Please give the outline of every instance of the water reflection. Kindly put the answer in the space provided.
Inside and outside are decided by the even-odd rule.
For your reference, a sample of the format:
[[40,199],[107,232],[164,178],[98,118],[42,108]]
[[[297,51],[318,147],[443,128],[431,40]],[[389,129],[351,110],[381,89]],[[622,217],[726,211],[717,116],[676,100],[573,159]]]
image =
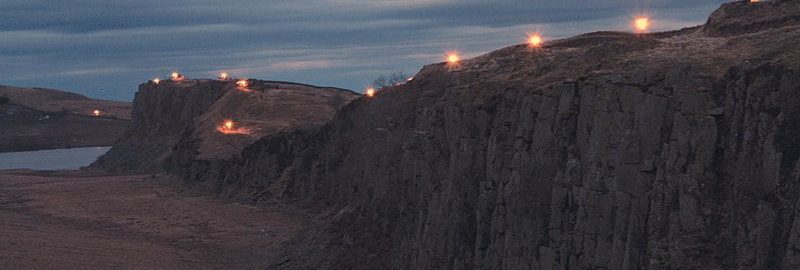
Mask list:
[[37,170],[56,170],[77,169],[90,164],[95,161],[98,157],[108,151],[111,147],[87,147],[83,148],[62,149],[20,152],[0,153],[0,170],[9,169],[27,168]]

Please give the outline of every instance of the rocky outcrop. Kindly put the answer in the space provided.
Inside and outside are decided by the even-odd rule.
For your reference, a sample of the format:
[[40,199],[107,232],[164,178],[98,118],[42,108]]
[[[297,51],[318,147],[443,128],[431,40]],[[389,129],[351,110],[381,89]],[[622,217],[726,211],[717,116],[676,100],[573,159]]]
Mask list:
[[92,166],[111,171],[136,172],[146,172],[161,171],[163,163],[184,130],[190,128],[194,122],[194,118],[202,114],[229,89],[224,87],[227,83],[218,81],[206,80],[193,81],[164,81],[159,84],[151,82],[140,85],[134,99],[132,116],[133,122],[121,139],[117,141],[109,152],[99,158]]
[[[408,83],[384,89],[371,99],[340,91],[305,99],[320,89],[286,90],[287,85],[255,81],[254,91],[240,91],[231,82],[195,81],[142,86],[136,97],[133,130],[98,164],[112,168],[139,169],[161,166],[191,183],[208,185],[221,194],[289,204],[308,210],[316,221],[288,246],[282,259],[267,265],[271,269],[800,269],[800,64],[800,22],[800,2],[777,0],[756,3],[745,1],[725,4],[702,26],[664,33],[646,34],[599,32],[548,42],[542,49],[516,45],[452,65],[442,63],[426,66]],[[233,135],[214,131],[222,119],[235,118],[246,130]]]
[[[213,173],[185,173],[186,180],[216,183],[218,191],[301,205],[317,214],[318,221],[285,253],[285,259],[269,266],[273,269],[718,269],[795,269],[800,267],[800,192],[800,60],[800,26],[789,18],[797,18],[798,2],[786,0],[752,4],[734,3],[723,5],[706,26],[650,35],[603,32],[550,42],[539,50],[517,45],[450,66],[443,63],[424,67],[410,83],[382,90],[375,98],[363,97],[344,107],[326,126],[268,135],[250,144],[239,157],[216,164]],[[748,8],[765,16],[749,23],[731,10],[748,15]],[[741,33],[725,25],[740,25]]]
[[[352,91],[332,88],[321,88],[307,85],[279,82],[257,82],[253,80],[248,88],[229,91],[213,104],[207,111],[195,119],[194,124],[186,130],[173,149],[165,165],[167,172],[183,176],[188,180],[196,182],[206,179],[214,179],[230,170],[227,166],[230,162],[240,160],[242,155],[248,154],[244,149],[261,138],[297,130],[316,129],[331,119],[340,108],[360,96]],[[233,121],[236,127],[227,132],[221,125],[228,120]],[[219,191],[223,186],[215,183],[212,187]]]
[[[760,1],[755,3],[748,1],[737,1],[725,4],[710,16],[704,28],[709,35],[718,36],[725,36],[738,35],[760,31],[772,28],[772,29],[799,24],[800,22],[800,6],[790,0],[774,0],[772,1]],[[781,10],[781,12],[774,12],[777,10]]]
[[[318,126],[332,117],[337,109],[359,95],[347,90],[283,82],[248,80],[249,87],[240,87],[236,85],[237,80],[200,80],[163,81],[158,84],[151,82],[141,84],[134,100],[133,123],[126,133],[107,154],[101,157],[93,166],[116,172],[159,172],[165,169],[183,175],[209,161],[226,160],[238,156],[242,149],[259,138],[274,133],[302,127]],[[235,121],[236,128],[228,130],[220,126],[227,120]]]

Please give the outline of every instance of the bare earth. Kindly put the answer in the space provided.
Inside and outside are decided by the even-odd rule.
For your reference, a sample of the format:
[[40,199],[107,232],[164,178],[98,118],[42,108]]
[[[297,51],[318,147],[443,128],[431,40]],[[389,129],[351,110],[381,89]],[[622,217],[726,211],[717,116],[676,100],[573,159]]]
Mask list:
[[262,268],[278,256],[280,244],[291,238],[301,227],[303,220],[300,216],[274,207],[247,205],[181,192],[180,188],[165,181],[143,176],[106,176],[75,172],[46,173],[25,171],[0,171],[0,265],[0,269],[174,269],[251,269]]

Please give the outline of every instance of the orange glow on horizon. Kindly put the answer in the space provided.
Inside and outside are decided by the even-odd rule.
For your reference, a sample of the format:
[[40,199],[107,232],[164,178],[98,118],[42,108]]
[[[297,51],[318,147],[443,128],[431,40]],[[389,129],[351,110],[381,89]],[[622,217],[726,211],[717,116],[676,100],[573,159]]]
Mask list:
[[367,90],[366,88],[365,95],[368,97],[374,97],[376,93],[376,90],[373,88],[368,88]]
[[750,3],[756,3],[760,2],[760,0],[750,0]]
[[221,80],[227,80],[229,78],[229,74],[225,72],[221,72],[223,73],[220,73],[219,78]]
[[651,26],[651,22],[649,18],[645,16],[639,16],[635,18],[633,22],[633,26],[637,32],[645,32],[649,30]]
[[539,34],[538,33],[530,35],[528,40],[529,46],[536,48],[537,47],[541,47],[543,40],[542,36]]

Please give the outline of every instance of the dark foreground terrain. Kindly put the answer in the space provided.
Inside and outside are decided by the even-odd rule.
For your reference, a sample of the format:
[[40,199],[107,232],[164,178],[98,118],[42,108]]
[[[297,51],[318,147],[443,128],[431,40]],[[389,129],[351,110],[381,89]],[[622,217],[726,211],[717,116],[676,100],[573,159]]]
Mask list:
[[163,181],[143,176],[112,176],[78,172],[38,173],[27,171],[0,171],[0,263],[1,269],[257,269],[274,260],[279,245],[294,235],[303,223],[299,216],[267,206],[256,206],[225,202],[201,196],[195,196]]

